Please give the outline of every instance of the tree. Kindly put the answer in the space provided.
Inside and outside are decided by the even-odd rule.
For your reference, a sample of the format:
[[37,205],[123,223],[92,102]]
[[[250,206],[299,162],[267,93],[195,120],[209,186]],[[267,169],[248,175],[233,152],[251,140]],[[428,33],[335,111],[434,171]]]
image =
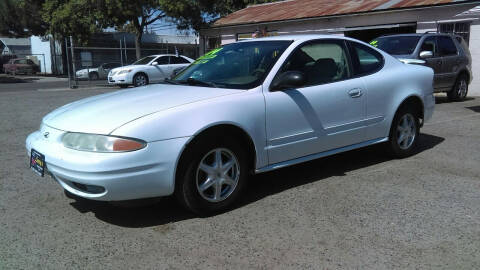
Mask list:
[[178,0],[174,1],[166,0],[160,0],[160,6],[164,12],[176,22],[179,29],[192,29],[198,32],[202,28],[207,26],[216,19],[246,7],[247,5],[278,1],[279,0]]
[[104,15],[101,21],[101,25],[106,26],[114,27],[132,32],[135,34],[135,40],[136,56],[138,60],[141,56],[141,40],[147,26],[150,25],[166,16],[161,7],[158,0],[140,0],[136,1],[126,0],[104,0]]
[[48,27],[48,23],[44,22],[41,16],[41,7],[45,0],[0,0],[0,35],[11,37],[28,37],[32,35],[44,35]]

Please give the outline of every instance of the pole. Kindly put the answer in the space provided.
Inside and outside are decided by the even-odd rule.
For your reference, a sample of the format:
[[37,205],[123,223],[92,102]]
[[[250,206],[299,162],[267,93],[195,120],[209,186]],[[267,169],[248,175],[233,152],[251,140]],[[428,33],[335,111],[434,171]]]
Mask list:
[[43,54],[43,59],[44,71],[44,75],[48,74],[46,72],[45,54]]
[[125,61],[126,65],[128,65],[127,50],[126,39],[124,35],[124,45],[125,57]]
[[72,63],[72,71],[75,84],[73,87],[73,88],[77,88],[78,87],[77,83],[76,74],[76,63],[74,54],[73,41],[73,39],[71,35],[70,37],[70,44]]
[[69,88],[73,88],[72,86],[71,79],[70,62],[68,50],[68,41],[66,37],[65,40],[65,51],[67,59],[67,65],[69,81]]
[[120,50],[119,49],[120,55],[120,59],[122,67],[123,65],[123,55],[122,48],[122,44],[121,40],[119,40]]

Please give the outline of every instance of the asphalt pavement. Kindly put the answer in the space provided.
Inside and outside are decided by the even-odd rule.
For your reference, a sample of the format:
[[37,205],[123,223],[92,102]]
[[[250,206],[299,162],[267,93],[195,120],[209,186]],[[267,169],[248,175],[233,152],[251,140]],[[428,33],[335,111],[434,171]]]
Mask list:
[[57,183],[48,177],[41,178],[30,171],[24,144],[26,136],[38,128],[42,117],[56,107],[81,98],[110,91],[82,89],[63,91],[30,91],[0,92],[0,260],[0,269],[295,269],[480,269],[480,98],[469,98],[466,102],[449,103],[444,96],[438,96],[434,118],[422,129],[418,153],[407,159],[393,160],[384,155],[382,145],[354,151],[251,177],[246,195],[235,209],[213,217],[199,218],[182,209],[172,198],[163,198],[150,205],[143,203],[119,205],[67,198]]

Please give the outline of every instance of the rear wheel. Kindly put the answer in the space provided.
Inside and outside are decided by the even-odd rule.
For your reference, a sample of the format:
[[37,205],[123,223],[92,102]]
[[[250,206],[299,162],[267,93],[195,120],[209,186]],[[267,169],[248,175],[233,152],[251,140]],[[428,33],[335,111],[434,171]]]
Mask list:
[[456,82],[451,91],[447,92],[447,96],[450,101],[463,101],[466,97],[468,93],[468,83],[467,76],[463,74],[458,77]]
[[133,85],[136,87],[143,86],[148,84],[148,79],[146,75],[142,73],[138,73],[140,74],[136,74],[133,78]]
[[98,80],[99,78],[99,77],[98,73],[94,72],[92,72],[89,74],[90,80]]
[[175,193],[178,200],[188,209],[200,215],[208,215],[218,213],[227,210],[237,199],[245,188],[249,170],[247,160],[247,155],[244,149],[233,142],[219,138],[213,139],[205,139],[198,142],[186,154],[179,167],[179,172],[177,175]]
[[419,122],[418,113],[414,109],[407,107],[400,109],[395,116],[392,125],[390,132],[389,141],[389,148],[390,152],[394,157],[398,158],[402,158],[410,156],[413,154],[418,140],[419,134]]

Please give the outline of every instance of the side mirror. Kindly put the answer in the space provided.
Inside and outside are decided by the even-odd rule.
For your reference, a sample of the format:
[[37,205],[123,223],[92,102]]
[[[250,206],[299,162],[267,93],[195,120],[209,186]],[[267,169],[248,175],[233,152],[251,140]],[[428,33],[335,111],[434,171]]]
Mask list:
[[151,65],[155,66],[160,64],[156,61],[154,63],[153,61]]
[[431,51],[421,51],[419,55],[419,56],[421,59],[425,59],[432,58],[433,56],[433,52]]
[[297,71],[288,71],[283,73],[282,73],[275,79],[273,81],[270,87],[271,92],[272,91],[278,91],[283,89],[300,87],[304,85],[306,81],[305,75],[301,72]]

